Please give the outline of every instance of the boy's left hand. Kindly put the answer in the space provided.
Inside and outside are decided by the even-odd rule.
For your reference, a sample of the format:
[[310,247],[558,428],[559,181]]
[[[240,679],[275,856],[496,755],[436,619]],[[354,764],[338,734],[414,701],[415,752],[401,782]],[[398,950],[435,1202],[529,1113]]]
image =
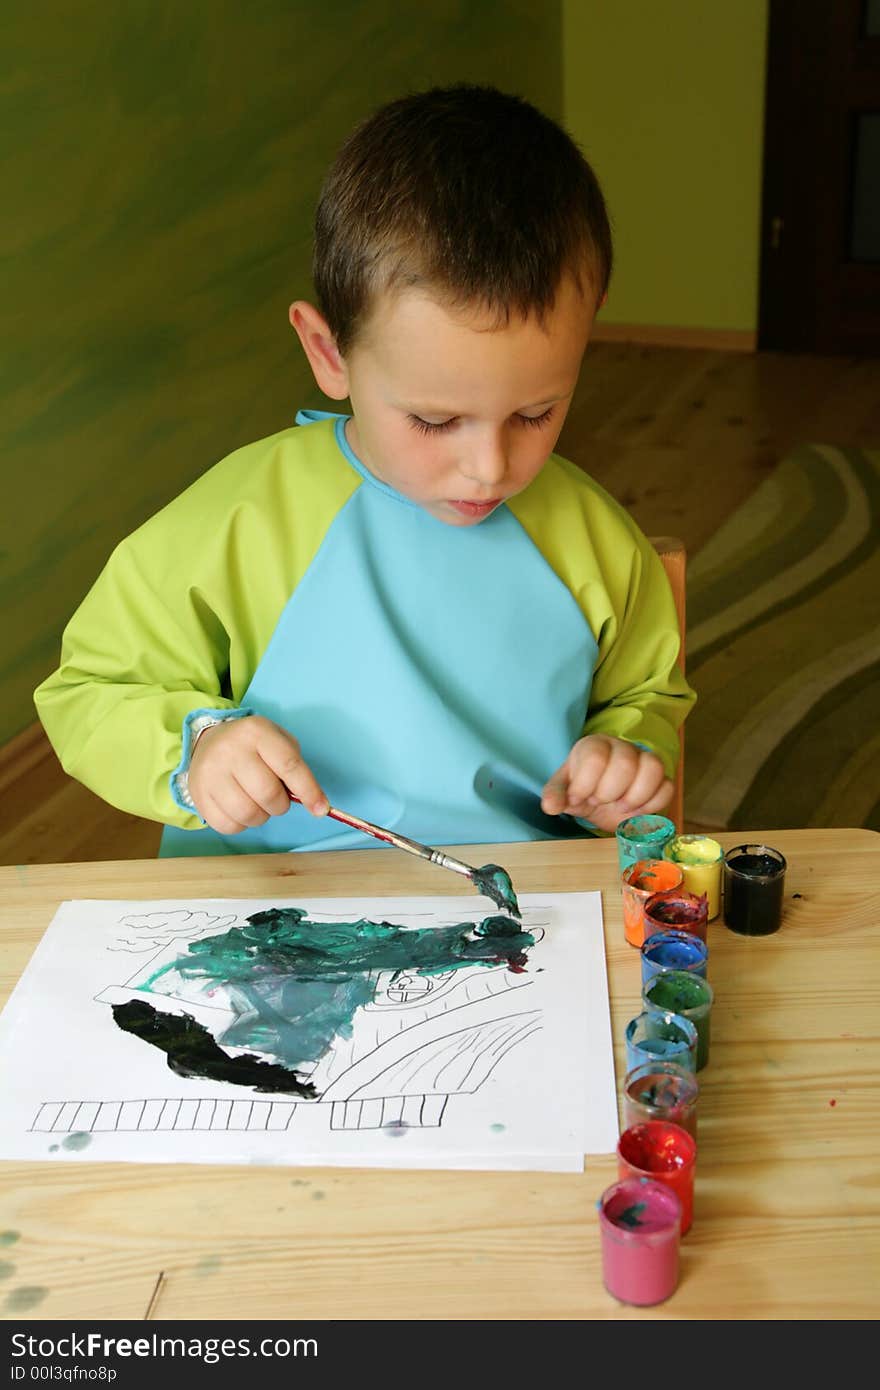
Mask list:
[[613,832],[620,821],[630,816],[655,813],[667,805],[672,795],[673,783],[667,778],[661,761],[657,756],[623,740],[605,735],[587,735],[576,743],[563,764],[548,781],[543,790],[541,804],[543,812],[550,815],[567,814],[588,820],[599,829]]

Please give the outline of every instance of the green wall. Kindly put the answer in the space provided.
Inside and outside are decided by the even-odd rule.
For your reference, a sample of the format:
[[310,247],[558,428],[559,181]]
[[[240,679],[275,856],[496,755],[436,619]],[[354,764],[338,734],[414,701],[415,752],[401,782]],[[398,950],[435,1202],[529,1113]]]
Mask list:
[[566,124],[596,168],[608,201],[614,227],[617,262],[612,288],[602,316],[603,322],[756,331],[758,314],[760,192],[762,171],[767,0],[563,0],[564,115]]
[[0,742],[33,722],[32,689],[57,663],[61,629],[117,541],[224,454],[290,424],[297,407],[322,404],[286,315],[290,300],[311,294],[309,259],[313,209],[325,167],[352,125],[384,100],[438,83],[484,80],[524,95],[555,117],[562,117],[562,36],[560,0],[371,0],[363,3],[311,0],[132,0],[96,6],[85,0],[21,0],[5,9],[0,48],[0,126],[6,138],[0,158],[5,211],[2,300],[5,322],[0,398],[6,440],[2,457],[5,502],[0,547],[4,639],[0,656]]

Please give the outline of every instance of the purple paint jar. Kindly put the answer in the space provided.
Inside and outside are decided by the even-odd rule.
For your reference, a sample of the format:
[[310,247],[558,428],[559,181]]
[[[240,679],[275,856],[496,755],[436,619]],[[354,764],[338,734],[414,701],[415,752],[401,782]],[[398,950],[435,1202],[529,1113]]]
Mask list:
[[680,888],[654,894],[646,902],[644,908],[645,940],[656,932],[674,928],[700,938],[704,943],[707,939],[708,919],[708,900],[705,894],[695,895]]

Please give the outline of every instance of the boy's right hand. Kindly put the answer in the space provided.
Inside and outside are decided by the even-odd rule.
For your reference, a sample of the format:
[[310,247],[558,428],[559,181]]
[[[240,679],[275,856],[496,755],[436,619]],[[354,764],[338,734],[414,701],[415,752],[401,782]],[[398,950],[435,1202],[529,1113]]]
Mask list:
[[271,816],[284,814],[290,807],[290,791],[316,816],[325,815],[330,804],[302,755],[297,740],[282,728],[262,716],[252,715],[245,718],[225,720],[208,728],[199,736],[192,756],[188,777],[188,789],[198,813],[213,830],[225,835],[235,834],[247,828],[263,825]]

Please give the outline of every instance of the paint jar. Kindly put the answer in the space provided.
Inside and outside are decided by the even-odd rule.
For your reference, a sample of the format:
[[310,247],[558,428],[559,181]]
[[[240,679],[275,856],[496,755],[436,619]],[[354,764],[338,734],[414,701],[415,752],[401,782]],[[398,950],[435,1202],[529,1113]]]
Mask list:
[[676,1291],[679,1275],[679,1247],[681,1228],[681,1204],[675,1192],[667,1185],[650,1180],[627,1180],[610,1185],[603,1193],[597,1204],[601,1239],[603,1282],[608,1293],[621,1302],[638,1306],[650,1306],[664,1301]]
[[627,1073],[642,1063],[660,1060],[671,1061],[692,1072],[696,1072],[697,1032],[694,1024],[689,1020],[670,1011],[662,1013],[652,1009],[643,1011],[628,1023],[625,1034]]
[[675,835],[675,824],[662,815],[640,815],[623,819],[616,827],[615,834],[618,849],[619,867],[621,872],[630,865],[641,859],[662,859],[665,846]]
[[699,1085],[694,1074],[674,1063],[657,1061],[640,1065],[626,1074],[623,1091],[623,1129],[651,1120],[668,1120],[681,1126],[696,1140],[697,1136],[697,1104]]
[[664,859],[646,859],[637,861],[623,870],[621,877],[624,931],[626,940],[632,945],[640,947],[645,939],[644,916],[644,905],[648,898],[657,892],[680,888],[684,879],[680,866]]
[[726,851],[723,864],[724,922],[731,930],[745,935],[767,935],[775,932],[780,928],[782,914],[786,861],[781,852],[762,844],[744,844]]
[[646,1009],[673,1013],[690,1020],[697,1030],[696,1072],[701,1070],[709,1061],[711,1010],[715,994],[707,980],[690,972],[664,972],[654,976],[643,988],[642,998]]
[[675,1193],[681,1204],[681,1235],[685,1235],[692,1225],[694,1180],[696,1164],[697,1146],[692,1136],[680,1126],[669,1121],[652,1120],[631,1127],[623,1131],[617,1145],[619,1179],[646,1178],[667,1184]]
[[682,888],[654,894],[644,904],[645,939],[649,938],[655,931],[664,931],[671,927],[691,934],[706,942],[707,938],[708,910],[706,895],[695,895]]
[[718,840],[699,834],[682,834],[674,837],[664,848],[664,857],[682,868],[683,876],[683,886],[689,892],[698,896],[705,893],[707,899],[707,917],[709,921],[717,917],[721,907],[722,863],[724,852]]
[[685,971],[707,978],[708,947],[706,943],[689,933],[671,929],[655,932],[645,940],[641,948],[642,988],[654,975],[668,971]]

